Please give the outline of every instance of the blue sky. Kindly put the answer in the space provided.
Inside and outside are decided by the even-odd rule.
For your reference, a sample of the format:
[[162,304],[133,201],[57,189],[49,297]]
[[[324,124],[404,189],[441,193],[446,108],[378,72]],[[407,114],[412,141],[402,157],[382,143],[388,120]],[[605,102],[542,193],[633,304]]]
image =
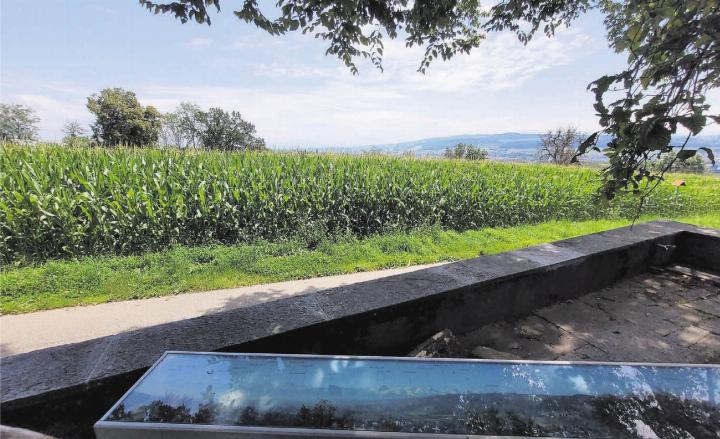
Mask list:
[[[272,146],[347,146],[398,142],[433,136],[511,132],[538,132],[559,126],[573,125],[587,131],[597,128],[587,84],[603,74],[619,71],[625,60],[607,47],[600,14],[589,14],[551,39],[540,36],[525,48],[509,34],[493,34],[472,54],[447,62],[436,62],[425,76],[416,72],[423,50],[405,48],[402,40],[386,41],[385,73],[378,72],[368,62],[360,62],[360,76],[354,77],[336,58],[324,56],[325,42],[299,34],[274,38],[238,20],[230,13],[233,2],[221,2],[225,9],[213,18],[213,25],[181,24],[169,15],[155,16],[140,7],[136,1],[66,0],[1,0],[1,101],[31,105],[40,115],[41,138],[59,140],[63,123],[73,119],[88,124],[92,118],[85,108],[86,97],[106,87],[124,87],[136,92],[141,102],[169,112],[182,100],[239,111],[257,126],[259,134]],[[720,94],[712,93],[710,102],[720,102]],[[720,132],[714,125],[705,130],[707,134]]]

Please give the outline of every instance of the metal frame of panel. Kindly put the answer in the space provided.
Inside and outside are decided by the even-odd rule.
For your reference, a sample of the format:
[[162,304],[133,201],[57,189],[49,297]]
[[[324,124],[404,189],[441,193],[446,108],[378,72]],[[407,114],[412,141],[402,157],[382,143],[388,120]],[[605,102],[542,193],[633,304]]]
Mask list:
[[376,356],[321,355],[303,354],[203,352],[174,351],[166,351],[142,376],[105,414],[94,426],[97,439],[125,439],[130,437],[139,439],[200,438],[209,438],[216,439],[261,437],[265,439],[333,438],[404,439],[420,436],[435,439],[477,438],[492,439],[512,439],[518,437],[459,434],[416,433],[367,431],[363,430],[339,430],[279,427],[263,427],[157,423],[110,421],[105,420],[164,359],[168,354],[199,355],[269,357],[278,357],[333,360],[379,360],[416,362],[420,361],[448,363],[453,362],[503,364],[533,364],[557,366],[574,365],[619,366],[656,367],[720,368],[720,364],[651,363],[641,362],[554,361],[528,360],[507,360],[460,358],[431,358]]

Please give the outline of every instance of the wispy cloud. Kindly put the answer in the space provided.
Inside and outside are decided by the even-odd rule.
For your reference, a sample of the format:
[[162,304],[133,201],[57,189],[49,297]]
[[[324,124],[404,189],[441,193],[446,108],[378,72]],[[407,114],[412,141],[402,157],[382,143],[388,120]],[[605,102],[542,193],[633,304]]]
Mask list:
[[69,121],[78,121],[84,124],[89,124],[91,120],[90,114],[85,108],[84,103],[84,99],[60,99],[46,95],[38,94],[10,94],[8,101],[11,102],[26,105],[35,110],[41,122],[42,133],[45,140],[59,140],[64,124]]
[[422,58],[424,49],[419,47],[407,48],[402,40],[393,40],[386,43],[386,75],[395,78],[397,82],[406,88],[447,92],[456,92],[466,90],[505,90],[518,88],[543,71],[570,63],[578,52],[590,41],[590,37],[578,31],[572,30],[561,31],[552,39],[539,35],[526,46],[520,44],[513,34],[493,34],[469,55],[460,55],[446,62],[435,61],[424,76],[416,72]]
[[577,375],[577,376],[568,377],[575,390],[580,393],[583,394],[587,393],[590,390],[586,381],[581,375]]
[[266,35],[262,34],[263,35],[255,35],[247,36],[240,40],[236,40],[229,45],[230,49],[242,50],[249,49],[259,49],[282,45],[287,42],[277,38],[270,38]]
[[196,37],[191,39],[187,42],[185,44],[186,47],[196,48],[209,46],[209,45],[213,43],[213,40],[209,38],[200,37]]
[[[385,41],[385,73],[380,73],[368,62],[361,62],[359,76],[354,76],[339,60],[321,55],[326,42],[304,35],[290,35],[279,38],[268,37],[259,32],[236,33],[210,38],[199,37],[181,41],[188,47],[208,47],[197,52],[204,71],[177,69],[178,74],[171,77],[137,75],[135,71],[117,75],[105,66],[107,74],[62,81],[42,70],[33,78],[17,73],[2,77],[3,101],[23,103],[36,109],[41,119],[41,134],[48,139],[59,139],[64,122],[75,119],[87,124],[92,118],[85,108],[86,97],[106,86],[121,86],[135,91],[143,105],[153,105],[162,111],[171,111],[182,101],[194,101],[205,108],[216,107],[239,111],[257,126],[259,133],[273,146],[332,146],[377,144],[464,133],[537,132],[556,126],[572,124],[588,132],[598,125],[592,106],[592,96],[576,78],[572,87],[567,85],[577,73],[590,74],[588,81],[598,77],[603,66],[587,69],[578,61],[588,54],[606,50],[604,41],[586,33],[580,28],[560,30],[553,40],[540,35],[525,47],[510,34],[494,34],[470,55],[460,55],[448,62],[436,61],[424,76],[416,71],[423,54],[423,48],[406,48],[403,40]],[[720,103],[720,93],[708,95],[709,103]],[[165,59],[163,65],[175,65],[173,59]],[[708,132],[720,130],[715,124]]]
[[[269,63],[253,64],[253,70],[258,76],[283,77],[290,79],[303,77],[328,78],[367,85],[372,84],[405,89],[410,91],[431,90],[442,92],[461,92],[469,89],[480,90],[508,90],[520,87],[543,71],[571,63],[578,54],[592,42],[592,38],[580,31],[573,29],[560,29],[554,38],[547,38],[541,33],[526,46],[521,44],[513,34],[493,34],[469,55],[459,55],[448,61],[436,60],[424,75],[416,72],[424,53],[424,47],[407,48],[403,39],[384,39],[384,71],[381,75],[369,62],[359,60],[361,71],[360,77],[352,77],[345,66],[336,59],[333,67],[319,67],[315,60],[300,61],[284,59]],[[236,41],[233,46],[239,48],[256,48],[256,42],[251,41]]]
[[345,76],[350,76],[347,70],[344,66],[339,66],[332,68],[321,67],[304,64],[290,64],[288,65],[277,62],[271,63],[254,63],[252,70],[255,76],[263,78],[281,78],[290,79],[309,78],[323,81],[329,79],[334,79]]

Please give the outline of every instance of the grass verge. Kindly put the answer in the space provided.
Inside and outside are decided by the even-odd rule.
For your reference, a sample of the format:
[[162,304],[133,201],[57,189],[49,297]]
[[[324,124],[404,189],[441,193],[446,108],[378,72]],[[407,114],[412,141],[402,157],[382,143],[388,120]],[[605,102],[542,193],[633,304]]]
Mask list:
[[[540,224],[502,228],[490,228],[462,233],[431,229],[369,237],[365,239],[322,243],[311,251],[300,242],[270,243],[231,246],[179,247],[138,256],[87,258],[74,261],[53,261],[31,267],[7,268],[0,272],[0,311],[4,314],[22,313],[55,308],[161,296],[193,291],[200,291],[330,275],[463,259],[506,251],[628,225],[629,220],[595,220],[582,222],[552,221]],[[676,218],[680,221],[720,229],[720,212]]]

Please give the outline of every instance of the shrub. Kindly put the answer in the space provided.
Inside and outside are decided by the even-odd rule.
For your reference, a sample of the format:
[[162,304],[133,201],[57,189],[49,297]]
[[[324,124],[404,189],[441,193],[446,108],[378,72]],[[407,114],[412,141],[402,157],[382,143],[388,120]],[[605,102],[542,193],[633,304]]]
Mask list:
[[472,145],[463,143],[459,143],[452,147],[447,147],[443,154],[444,158],[473,160],[484,160],[488,158],[488,153],[485,149]]
[[677,159],[675,152],[668,152],[670,153],[663,154],[651,163],[651,169],[655,172],[661,172],[666,171],[675,172],[698,173],[704,173],[706,170],[706,166],[703,158],[699,155],[694,155],[694,156],[684,160]]

